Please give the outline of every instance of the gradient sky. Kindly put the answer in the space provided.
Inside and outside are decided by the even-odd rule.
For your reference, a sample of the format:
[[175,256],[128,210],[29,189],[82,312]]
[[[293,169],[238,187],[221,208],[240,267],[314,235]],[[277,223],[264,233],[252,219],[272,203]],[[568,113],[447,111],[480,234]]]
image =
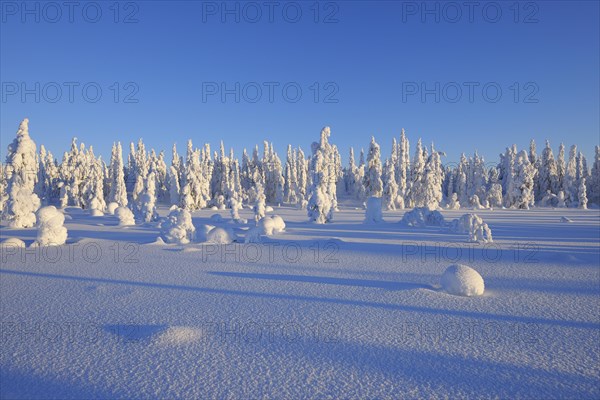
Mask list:
[[[2,93],[0,116],[1,160],[22,118],[30,117],[30,133],[38,145],[43,143],[60,159],[74,135],[107,159],[113,141],[129,142],[143,137],[147,148],[165,149],[168,162],[173,141],[183,154],[188,137],[198,146],[208,141],[217,150],[220,138],[240,156],[243,148],[271,139],[283,160],[288,142],[308,152],[323,126],[332,126],[331,141],[339,146],[345,162],[349,147],[367,147],[372,134],[381,145],[384,158],[389,154],[392,137],[405,128],[411,142],[411,154],[418,137],[447,153],[446,162],[456,161],[461,153],[477,151],[493,162],[508,144],[527,147],[531,137],[536,139],[539,153],[548,138],[555,152],[559,143],[577,144],[588,158],[593,157],[593,146],[600,142],[599,109],[599,26],[600,14],[598,1],[569,2],[549,1],[519,3],[516,15],[514,2],[478,2],[471,19],[464,3],[427,2],[429,9],[439,8],[439,23],[433,14],[421,15],[422,2],[320,2],[315,23],[315,2],[278,3],[271,19],[265,5],[255,23],[256,8],[229,1],[227,8],[239,7],[239,23],[235,14],[221,15],[222,2],[176,2],[148,1],[119,3],[117,16],[113,1],[75,7],[71,23],[66,6],[58,17],[54,8],[33,1],[26,4],[31,9],[39,8],[39,14],[22,14],[23,2],[2,2],[0,46]],[[249,90],[236,104],[234,96],[207,95],[204,89],[213,82],[233,88],[236,82]],[[435,103],[435,95],[406,94],[412,81],[433,88],[440,83],[440,101]],[[298,102],[287,101],[281,89],[289,81],[303,89]],[[95,97],[93,84],[102,88],[102,97],[95,104],[86,100],[81,88],[90,81],[88,96]],[[490,82],[488,96],[495,97],[495,87],[501,87],[502,97],[496,102],[487,101],[481,88]],[[40,82],[39,104],[32,93],[22,98],[21,84],[35,91],[35,82]],[[256,93],[251,81],[263,86],[262,96],[254,103],[250,102]],[[472,103],[469,99],[466,82],[477,82]],[[124,103],[124,97],[137,87],[136,103]],[[77,82],[72,103],[65,82]],[[277,82],[272,103],[265,82]],[[456,95],[452,81],[463,87],[462,96],[452,103]],[[337,88],[337,93],[329,97],[337,102],[324,102],[325,97]],[[119,88],[119,102],[114,102],[115,82]],[[55,85],[63,86],[61,96],[56,99]],[[315,102],[315,82],[319,82],[319,100]],[[98,6],[103,15],[93,24]],[[295,96],[294,86],[289,86],[288,97]],[[455,5],[461,6],[461,15],[457,17]],[[515,81],[520,92],[515,102]],[[297,9],[303,13],[295,23]],[[128,16],[132,23],[122,21]]]

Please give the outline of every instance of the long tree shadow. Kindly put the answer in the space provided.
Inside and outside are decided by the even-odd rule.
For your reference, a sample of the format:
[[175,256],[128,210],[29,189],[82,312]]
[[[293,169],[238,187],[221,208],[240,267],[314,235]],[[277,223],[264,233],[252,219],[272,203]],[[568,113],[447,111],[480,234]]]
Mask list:
[[435,289],[429,285],[407,282],[385,281],[328,277],[301,275],[277,274],[253,273],[230,272],[212,271],[206,273],[213,275],[248,279],[276,280],[281,281],[298,282],[350,286],[387,289],[388,290],[401,290],[418,289],[422,288],[427,289]]
[[4,269],[0,269],[0,273],[50,279],[57,279],[81,282],[92,282],[122,285],[129,285],[147,288],[188,291],[203,293],[249,297],[254,298],[312,302],[330,304],[337,304],[350,306],[375,308],[393,311],[413,312],[438,315],[445,315],[487,320],[506,321],[543,324],[563,327],[596,330],[600,329],[600,323],[581,321],[561,320],[539,317],[533,317],[495,314],[482,312],[458,310],[440,309],[426,307],[358,300],[282,294],[199,287],[168,284],[99,278],[40,273]]

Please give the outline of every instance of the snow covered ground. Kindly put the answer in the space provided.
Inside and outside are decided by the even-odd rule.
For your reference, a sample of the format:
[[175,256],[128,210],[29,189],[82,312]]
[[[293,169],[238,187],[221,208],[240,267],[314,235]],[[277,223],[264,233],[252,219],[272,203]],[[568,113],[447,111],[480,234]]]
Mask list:
[[[118,226],[117,216],[93,217],[77,208],[66,208],[67,243],[61,246],[18,249],[13,246],[2,247],[0,275],[0,398],[372,398],[600,398],[600,214],[598,210],[556,209],[475,211],[492,229],[494,242],[486,244],[468,243],[468,234],[458,234],[440,226],[409,227],[398,224],[405,211],[383,212],[385,223],[363,223],[365,211],[342,205],[333,224],[315,225],[307,223],[306,211],[283,207],[273,210],[286,221],[286,229],[259,243],[242,244],[249,225],[231,224],[229,211],[194,211],[193,222],[232,228],[242,242],[228,245],[203,244],[173,245],[155,243],[160,231],[156,225]],[[484,296],[463,298],[440,291],[440,278],[447,266],[458,263],[473,267],[485,280]],[[10,229],[4,223],[0,230],[2,240],[13,237],[23,239],[28,246],[37,238],[36,229]],[[470,211],[442,211],[447,222]],[[252,212],[244,208],[239,215],[253,222]],[[210,217],[217,212],[224,217],[221,223]],[[161,217],[169,210],[160,208]]]

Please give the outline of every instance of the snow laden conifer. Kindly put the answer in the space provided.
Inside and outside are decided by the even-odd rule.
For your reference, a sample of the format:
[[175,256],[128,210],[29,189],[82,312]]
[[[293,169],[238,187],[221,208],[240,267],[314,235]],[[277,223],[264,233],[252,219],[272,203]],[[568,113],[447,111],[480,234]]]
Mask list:
[[569,159],[567,165],[564,178],[564,182],[563,186],[568,207],[575,207],[578,203],[578,191],[577,162],[577,145],[572,145],[570,149],[569,155]]
[[590,201],[595,204],[600,205],[600,146],[595,146],[595,154],[594,163],[592,167],[590,180],[589,185]]
[[541,156],[538,181],[539,195],[543,198],[548,192],[555,194],[560,190],[558,184],[558,174],[556,162],[548,140],[546,140],[546,144]]
[[395,210],[396,208],[398,193],[398,186],[396,182],[395,176],[395,172],[394,163],[391,159],[387,159],[384,165],[383,178],[383,207],[387,210]]
[[381,197],[383,193],[383,183],[381,179],[382,173],[382,166],[380,158],[381,154],[380,147],[372,135],[366,162],[365,174],[363,178],[363,183],[365,190],[366,197]]
[[58,197],[58,167],[51,152],[47,151],[43,145],[41,145],[39,155],[39,164],[37,180],[34,191],[41,200],[41,204],[48,205],[54,202]]
[[62,212],[58,211],[53,205],[40,208],[37,212],[37,235],[36,244],[40,246],[55,246],[65,244],[67,237],[67,230],[64,226],[65,217]]
[[321,138],[319,143],[313,141],[312,148],[312,156],[309,170],[312,177],[312,183],[309,192],[309,198],[307,206],[307,213],[310,221],[320,224],[333,221],[333,213],[335,209],[335,195],[329,191],[336,186],[330,184],[330,180],[335,178],[329,176],[332,170],[329,165],[332,161],[332,147],[329,143],[328,139],[330,135],[330,127],[324,127],[321,132]]
[[17,132],[17,136],[9,146],[6,161],[9,176],[7,188],[8,197],[7,204],[7,216],[9,220],[9,226],[17,228],[27,228],[36,225],[36,217],[35,213],[40,206],[40,199],[34,192],[35,183],[38,170],[38,164],[36,160],[36,145],[29,135],[28,128],[29,119],[25,118],[21,123]]
[[583,209],[587,209],[588,200],[587,195],[586,178],[582,177],[580,180],[578,191],[578,208]]
[[423,146],[422,148],[421,139],[419,139],[416,147],[411,170],[411,181],[410,198],[411,202],[410,206],[415,207],[425,207],[425,195],[424,180],[425,164]]
[[429,156],[425,165],[423,180],[423,186],[424,192],[423,205],[433,210],[438,207],[443,197],[442,188],[442,179],[443,181],[440,153],[435,150],[433,142],[431,145],[431,155]]
[[110,162],[109,173],[111,182],[110,187],[110,192],[108,198],[109,202],[114,202],[122,206],[127,206],[128,202],[127,195],[127,191],[125,181],[124,169],[121,142],[113,143]]
[[136,219],[142,222],[151,222],[158,219],[158,215],[156,209],[156,175],[154,171],[151,171],[146,177],[143,190],[138,197],[138,202]]
[[253,207],[255,223],[257,224],[261,219],[265,217],[266,211],[266,198],[262,184],[259,183],[256,188],[256,201],[254,207]]
[[511,185],[512,193],[512,197],[514,200],[513,207],[521,209],[528,209],[533,206],[535,201],[534,196],[534,179],[536,171],[534,166],[530,162],[527,152],[523,150],[517,154],[514,167],[514,176]]

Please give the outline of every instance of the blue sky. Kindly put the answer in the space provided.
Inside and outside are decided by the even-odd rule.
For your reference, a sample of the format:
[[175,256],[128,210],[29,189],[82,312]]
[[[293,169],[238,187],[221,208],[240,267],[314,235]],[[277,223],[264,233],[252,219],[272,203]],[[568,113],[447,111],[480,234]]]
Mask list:
[[[169,159],[173,141],[183,154],[188,137],[198,146],[208,141],[215,150],[221,138],[241,156],[241,150],[271,139],[283,159],[288,142],[308,152],[323,125],[332,126],[332,141],[339,146],[345,160],[349,147],[367,147],[372,134],[382,146],[383,156],[389,155],[391,140],[405,127],[413,149],[418,137],[447,153],[446,162],[456,161],[461,153],[477,151],[493,162],[508,144],[527,147],[530,138],[536,138],[539,153],[547,137],[556,153],[559,142],[578,144],[588,158],[593,157],[593,146],[599,143],[599,36],[599,2],[521,2],[479,2],[471,16],[464,2],[427,2],[427,7],[439,14],[422,14],[422,2],[281,2],[273,7],[272,18],[265,3],[226,3],[233,13],[223,15],[222,2],[143,2],[82,2],[71,12],[63,5],[60,11],[43,3],[27,2],[28,14],[21,2],[2,2],[0,66],[2,86],[0,134],[2,160],[22,118],[30,117],[30,133],[38,145],[44,143],[59,159],[74,135],[107,158],[114,140],[127,144],[142,137],[148,148],[165,149]],[[221,98],[221,86],[233,90],[239,82],[239,103],[232,92]],[[432,90],[422,99],[421,87]],[[103,94],[94,103],[97,87]],[[303,95],[294,102],[299,87]],[[469,87],[473,87],[473,99],[469,99]],[[23,99],[23,88],[31,90]],[[499,88],[502,95],[493,102]]]

